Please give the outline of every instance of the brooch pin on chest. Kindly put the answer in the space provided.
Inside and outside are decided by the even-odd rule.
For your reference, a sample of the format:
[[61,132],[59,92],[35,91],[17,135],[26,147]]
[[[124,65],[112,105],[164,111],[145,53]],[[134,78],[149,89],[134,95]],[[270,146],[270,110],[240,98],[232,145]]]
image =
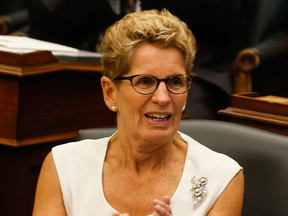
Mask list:
[[206,177],[197,178],[194,176],[191,180],[192,185],[191,189],[194,202],[194,208],[198,207],[207,197],[208,195],[208,193],[206,189],[207,179]]

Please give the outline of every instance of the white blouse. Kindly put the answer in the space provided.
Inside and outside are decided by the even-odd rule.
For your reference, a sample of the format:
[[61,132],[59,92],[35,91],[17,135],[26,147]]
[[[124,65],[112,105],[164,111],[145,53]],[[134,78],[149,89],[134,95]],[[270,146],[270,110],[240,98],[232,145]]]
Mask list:
[[[104,194],[102,184],[102,171],[108,143],[111,137],[95,140],[84,140],[57,146],[52,149],[53,158],[55,163],[62,191],[65,206],[68,216],[112,216],[116,211],[106,200]],[[183,173],[179,185],[171,199],[170,205],[172,209],[173,216],[202,216],[206,215],[228,184],[233,178],[242,168],[232,159],[227,156],[215,152],[202,145],[188,136],[179,132],[182,137],[188,144],[188,148]],[[191,181],[194,176],[194,181]]]

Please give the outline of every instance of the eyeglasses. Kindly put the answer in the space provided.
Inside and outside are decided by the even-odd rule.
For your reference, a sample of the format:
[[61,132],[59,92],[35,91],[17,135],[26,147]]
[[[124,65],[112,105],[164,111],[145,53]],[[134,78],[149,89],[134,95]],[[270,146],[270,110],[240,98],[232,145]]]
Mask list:
[[196,77],[188,75],[182,74],[180,74],[174,75],[165,79],[159,79],[151,75],[142,74],[138,74],[140,75],[136,75],[127,77],[117,77],[113,79],[116,80],[130,80],[131,84],[135,91],[139,93],[144,95],[148,95],[154,93],[157,89],[161,81],[165,82],[168,91],[174,94],[182,94],[188,91],[192,85],[196,78]]

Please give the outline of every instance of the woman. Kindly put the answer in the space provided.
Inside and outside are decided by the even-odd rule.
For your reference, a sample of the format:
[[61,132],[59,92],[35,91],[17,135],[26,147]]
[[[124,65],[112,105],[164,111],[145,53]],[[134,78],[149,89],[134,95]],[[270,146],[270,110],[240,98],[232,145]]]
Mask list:
[[216,153],[208,149],[181,132],[177,132],[187,97],[187,92],[193,83],[194,77],[188,75],[191,71],[196,49],[194,36],[184,23],[167,11],[160,11],[153,10],[129,14],[108,29],[102,43],[103,55],[102,59],[103,67],[103,76],[101,80],[105,103],[113,112],[117,112],[117,119],[118,131],[110,137],[97,140],[86,140],[55,147],[45,160],[43,165],[38,184],[33,215],[50,215],[57,216],[68,215],[87,216],[91,215],[112,216],[126,215],[137,216],[157,215],[162,216],[206,215],[210,216],[241,215],[243,195],[243,175],[241,167],[233,160],[221,154]]

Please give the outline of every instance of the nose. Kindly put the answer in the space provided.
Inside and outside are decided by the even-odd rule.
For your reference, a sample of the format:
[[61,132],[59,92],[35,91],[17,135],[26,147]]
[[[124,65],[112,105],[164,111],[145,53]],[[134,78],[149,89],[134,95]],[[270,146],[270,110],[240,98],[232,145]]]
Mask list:
[[152,99],[152,101],[157,103],[162,106],[168,104],[171,100],[170,96],[170,92],[169,92],[165,83],[166,82],[161,81],[159,84],[158,88],[157,89],[153,94]]

